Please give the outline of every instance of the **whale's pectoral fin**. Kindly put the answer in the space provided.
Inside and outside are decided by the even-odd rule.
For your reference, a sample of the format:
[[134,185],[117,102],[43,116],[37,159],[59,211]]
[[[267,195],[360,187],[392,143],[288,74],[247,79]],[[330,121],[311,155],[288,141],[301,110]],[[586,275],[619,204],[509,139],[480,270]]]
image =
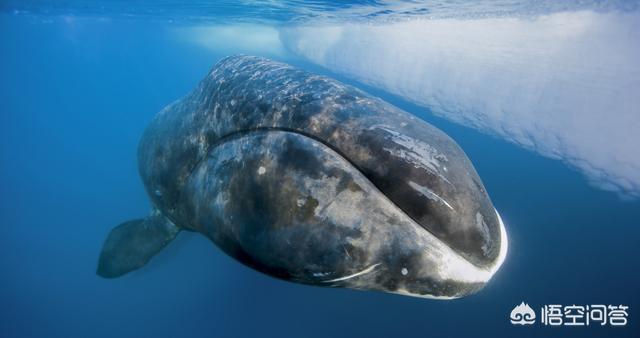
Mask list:
[[105,278],[115,278],[137,269],[143,266],[156,254],[175,238],[180,229],[158,211],[154,210],[147,218],[128,221],[119,225],[112,230],[105,241],[99,260],[97,274]]

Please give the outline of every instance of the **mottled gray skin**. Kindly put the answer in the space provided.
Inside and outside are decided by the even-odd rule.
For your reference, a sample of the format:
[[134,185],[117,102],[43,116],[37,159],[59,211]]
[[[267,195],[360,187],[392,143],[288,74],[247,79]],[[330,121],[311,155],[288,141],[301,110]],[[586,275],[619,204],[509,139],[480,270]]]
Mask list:
[[438,129],[387,103],[350,86],[263,58],[247,56],[233,56],[220,61],[193,92],[161,111],[147,129],[139,146],[139,169],[147,191],[155,207],[180,228],[199,232],[207,236],[228,254],[250,267],[278,278],[307,284],[376,290],[428,297],[459,297],[476,291],[485,284],[500,264],[506,250],[505,237],[497,214],[473,166],[454,141]]

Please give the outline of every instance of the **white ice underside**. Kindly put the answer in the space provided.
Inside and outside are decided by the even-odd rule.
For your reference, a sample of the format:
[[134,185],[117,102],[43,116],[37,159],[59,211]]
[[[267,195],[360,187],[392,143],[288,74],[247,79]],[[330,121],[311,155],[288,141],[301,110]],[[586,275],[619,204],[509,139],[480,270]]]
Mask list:
[[380,23],[319,23],[283,28],[280,36],[285,47],[313,62],[371,85],[379,87],[429,108],[435,113],[457,122],[494,134],[547,156],[561,159],[585,173],[591,181],[605,189],[618,191],[631,196],[640,196],[640,132],[640,18],[640,13],[579,11],[557,13],[527,18],[518,17],[420,20]]

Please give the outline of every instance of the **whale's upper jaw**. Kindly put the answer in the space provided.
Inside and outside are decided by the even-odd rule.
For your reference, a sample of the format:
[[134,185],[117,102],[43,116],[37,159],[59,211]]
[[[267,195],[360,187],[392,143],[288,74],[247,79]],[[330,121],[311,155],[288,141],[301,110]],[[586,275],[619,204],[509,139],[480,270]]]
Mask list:
[[373,125],[359,135],[359,141],[366,143],[376,156],[376,160],[365,166],[360,166],[363,172],[371,182],[412,219],[426,230],[444,242],[464,258],[478,267],[485,268],[492,266],[500,254],[500,223],[490,199],[478,175],[466,155],[452,139],[437,129],[425,123]]

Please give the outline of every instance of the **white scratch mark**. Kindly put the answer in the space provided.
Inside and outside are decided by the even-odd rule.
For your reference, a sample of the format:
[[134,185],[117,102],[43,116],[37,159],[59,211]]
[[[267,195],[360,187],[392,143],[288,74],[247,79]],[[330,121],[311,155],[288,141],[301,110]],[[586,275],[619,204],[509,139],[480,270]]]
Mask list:
[[426,197],[432,200],[436,200],[439,201],[449,208],[449,209],[454,210],[454,208],[444,199],[431,190],[412,181],[409,181],[408,184],[415,190],[419,192]]
[[334,282],[347,280],[353,278],[372,272],[375,268],[381,264],[382,263],[377,263],[363,270],[353,274],[342,277],[337,278],[335,279],[324,281],[322,282],[329,283]]
[[440,173],[441,164],[448,161],[447,157],[432,146],[419,140],[400,133],[391,129],[385,125],[374,125],[368,130],[379,129],[388,133],[387,139],[401,147],[399,148],[384,148],[382,149],[394,156],[401,158],[410,163],[415,167],[424,169],[438,176],[448,183],[452,185],[450,181],[445,176]]
[[352,259],[351,255],[349,253],[343,243],[342,245],[343,249],[345,253],[349,258],[350,259]]

